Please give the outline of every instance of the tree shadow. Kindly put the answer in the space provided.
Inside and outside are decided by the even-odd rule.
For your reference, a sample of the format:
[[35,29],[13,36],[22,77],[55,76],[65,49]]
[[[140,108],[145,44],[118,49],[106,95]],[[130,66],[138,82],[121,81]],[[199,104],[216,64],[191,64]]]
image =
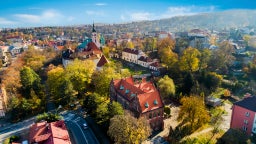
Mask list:
[[179,124],[179,125],[175,127],[175,128],[174,130],[171,126],[170,129],[168,140],[171,143],[179,143],[180,140],[187,136],[192,134],[193,132],[193,131],[190,127],[189,125],[185,125],[182,123]]
[[223,137],[221,137],[217,140],[217,144],[244,144],[248,142],[250,138],[248,135],[241,130],[239,129],[229,129],[229,130],[225,132],[222,136]]

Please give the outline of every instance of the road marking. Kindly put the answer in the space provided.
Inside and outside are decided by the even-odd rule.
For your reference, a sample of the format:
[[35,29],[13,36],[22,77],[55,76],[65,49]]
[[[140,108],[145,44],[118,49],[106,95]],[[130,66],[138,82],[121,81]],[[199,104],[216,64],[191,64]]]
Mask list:
[[79,128],[81,131],[85,140],[86,140],[86,143],[88,144],[88,142],[83,131],[79,125],[75,122],[74,122]]

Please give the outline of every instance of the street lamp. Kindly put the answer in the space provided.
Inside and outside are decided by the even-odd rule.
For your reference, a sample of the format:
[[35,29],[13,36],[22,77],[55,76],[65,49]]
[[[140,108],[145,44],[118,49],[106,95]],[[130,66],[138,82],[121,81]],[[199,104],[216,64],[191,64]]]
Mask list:
[[60,104],[56,110],[56,114],[57,114],[58,110],[62,108],[62,104],[61,106]]

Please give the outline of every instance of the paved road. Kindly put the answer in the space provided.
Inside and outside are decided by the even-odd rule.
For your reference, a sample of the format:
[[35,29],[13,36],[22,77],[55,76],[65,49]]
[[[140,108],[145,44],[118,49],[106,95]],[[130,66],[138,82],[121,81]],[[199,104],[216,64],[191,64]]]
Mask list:
[[99,143],[96,137],[92,131],[90,127],[89,127],[86,129],[84,129],[82,125],[85,123],[88,123],[83,118],[75,114],[71,113],[65,113],[67,114],[63,114],[64,119],[68,129],[70,133],[74,139],[74,142],[72,143],[79,144],[99,144]]
[[13,135],[18,134],[23,132],[23,130],[25,130],[29,128],[31,124],[33,124],[35,120],[35,117],[33,117],[31,118],[18,123],[10,125],[5,127],[1,127],[0,130],[0,143],[7,138]]

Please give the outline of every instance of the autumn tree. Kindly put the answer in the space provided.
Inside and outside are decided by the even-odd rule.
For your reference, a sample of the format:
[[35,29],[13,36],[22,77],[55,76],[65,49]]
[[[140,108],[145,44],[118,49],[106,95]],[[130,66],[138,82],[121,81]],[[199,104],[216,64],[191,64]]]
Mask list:
[[132,41],[128,41],[126,47],[129,48],[134,48],[134,45]]
[[93,83],[95,87],[95,88],[99,94],[103,95],[108,96],[109,90],[109,85],[112,79],[115,79],[120,78],[120,74],[116,72],[114,68],[110,67],[105,67],[100,71],[96,71],[93,76]]
[[75,59],[72,63],[68,64],[65,70],[65,76],[67,76],[72,83],[74,90],[78,92],[78,94],[80,94],[84,92],[87,87],[91,82],[92,78],[92,75],[95,69],[95,65],[93,61],[89,60],[82,61],[77,59]]
[[199,71],[206,69],[208,67],[211,56],[211,51],[208,49],[203,49],[202,51],[201,49],[201,53],[199,57],[199,62],[200,60],[199,65]]
[[42,87],[40,83],[41,80],[38,74],[33,70],[29,67],[25,67],[27,66],[23,67],[20,71],[20,78],[22,86],[23,92],[27,98],[30,98],[30,93],[32,89],[38,94],[42,89]]
[[206,87],[212,91],[214,91],[220,86],[222,78],[222,76],[214,72],[208,72],[204,77],[203,82]]
[[151,51],[155,50],[157,42],[157,39],[152,37],[148,37],[144,39],[146,40],[143,42],[144,51],[146,51],[144,52]]
[[115,142],[116,143],[123,143],[134,144],[141,143],[149,137],[151,133],[151,129],[149,124],[146,118],[142,117],[138,119],[135,118],[129,114],[125,114],[127,115],[117,115],[113,117],[110,121],[110,125],[109,127],[108,134]]
[[47,79],[47,87],[50,94],[54,99],[57,104],[65,105],[71,102],[74,102],[77,93],[74,89],[74,87],[72,83],[69,78],[69,77],[66,76],[65,70],[61,67],[57,67],[52,69],[47,73],[48,78]]
[[179,64],[181,70],[184,71],[194,72],[198,70],[199,68],[200,58],[199,60],[200,53],[197,49],[190,47],[184,50],[180,59]]
[[30,67],[35,71],[41,70],[39,69],[42,68],[43,65],[46,59],[46,58],[41,51],[34,48],[34,46],[30,45],[28,48],[28,50],[22,54],[22,57],[25,63],[24,64],[29,67]]
[[105,46],[105,47],[102,48],[103,54],[108,58],[109,58],[110,48]]
[[178,55],[174,52],[173,51],[174,47],[175,49],[175,43],[172,39],[168,38],[167,38],[160,40],[157,44],[158,52],[161,62],[165,64],[170,68],[172,68],[174,65],[178,60]]
[[163,98],[167,98],[168,100],[169,96],[175,96],[175,85],[172,79],[167,76],[166,74],[164,77],[159,80],[157,84],[160,91],[160,93]]
[[229,67],[232,63],[235,58],[232,54],[234,51],[234,49],[232,45],[227,41],[222,41],[224,42],[220,43],[219,48],[215,51],[213,51],[213,55],[212,53],[211,58],[209,64],[211,66],[211,70],[215,70],[220,69],[223,73],[224,71],[224,74],[227,69],[227,67]]
[[178,120],[183,122],[182,123],[185,125],[189,125],[189,126],[192,132],[193,131],[197,129],[203,125],[209,122],[210,118],[210,117],[205,107],[204,102],[202,98],[197,96],[191,96],[189,97],[183,97],[180,102],[181,102],[182,106],[180,107],[180,111],[178,116]]

